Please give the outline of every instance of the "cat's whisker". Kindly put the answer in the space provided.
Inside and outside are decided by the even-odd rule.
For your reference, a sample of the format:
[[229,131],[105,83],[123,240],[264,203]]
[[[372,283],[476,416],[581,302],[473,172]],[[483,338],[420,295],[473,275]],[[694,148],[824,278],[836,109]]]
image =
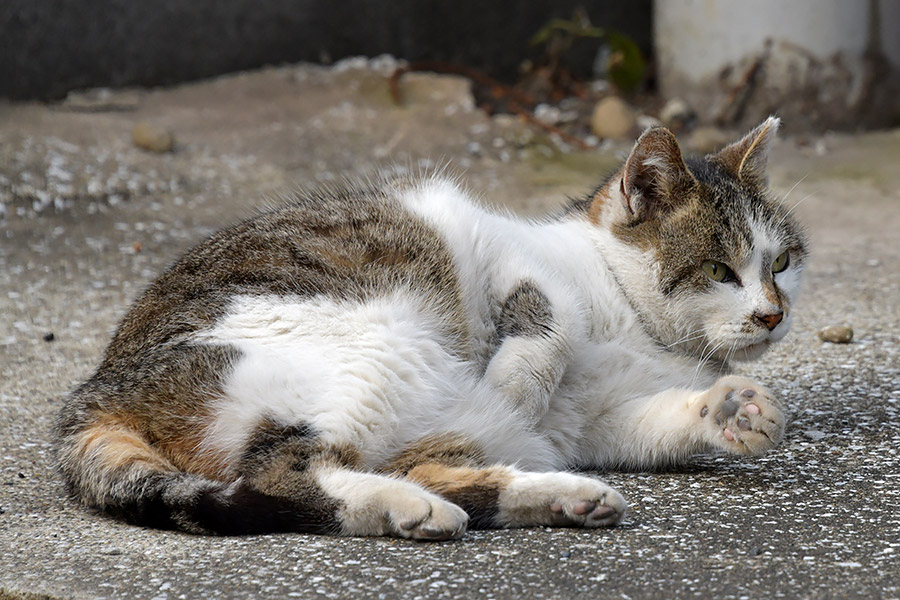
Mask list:
[[737,340],[731,344],[731,345],[726,354],[725,358],[721,364],[719,368],[718,373],[720,375],[724,374],[725,371],[732,358],[733,358],[737,350]]
[[811,193],[804,197],[789,208],[787,210],[779,221],[777,225],[780,227],[792,214],[797,208],[807,200],[815,195],[812,191]]
[[809,171],[795,183],[784,195],[780,200],[782,203],[786,202],[787,198],[810,174]]
[[663,346],[663,348],[668,349],[681,344],[703,338],[705,335],[705,331],[702,329],[689,333],[680,339],[673,342],[669,344]]
[[713,347],[713,348],[710,352],[709,356],[701,357],[695,370],[690,381],[689,387],[694,387],[698,379],[705,368],[708,361],[712,354],[716,351],[717,347]]
[[716,352],[724,346],[724,342],[718,342],[710,347],[711,342],[707,342],[704,346],[699,359],[698,364],[690,381],[690,385],[692,388],[710,360],[712,359]]

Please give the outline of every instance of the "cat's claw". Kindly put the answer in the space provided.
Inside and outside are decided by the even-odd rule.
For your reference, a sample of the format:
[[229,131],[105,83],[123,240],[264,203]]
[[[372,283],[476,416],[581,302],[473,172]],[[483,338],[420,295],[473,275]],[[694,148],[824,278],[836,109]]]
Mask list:
[[785,418],[780,404],[769,391],[747,378],[736,376],[727,376],[718,380],[714,386],[698,398],[699,409],[698,414],[705,426],[709,429],[713,444],[730,452],[753,455],[760,455],[775,447],[783,438]]

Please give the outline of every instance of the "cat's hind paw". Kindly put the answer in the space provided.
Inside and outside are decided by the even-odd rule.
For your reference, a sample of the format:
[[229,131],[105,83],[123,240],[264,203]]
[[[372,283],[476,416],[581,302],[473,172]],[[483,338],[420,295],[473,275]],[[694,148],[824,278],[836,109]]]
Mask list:
[[775,447],[783,438],[785,423],[785,417],[780,404],[768,390],[749,379],[737,376],[727,376],[718,380],[714,386],[700,396],[694,405],[701,420],[709,430],[713,444],[729,452],[751,455],[760,455]]
[[566,473],[518,473],[501,495],[500,502],[500,519],[506,526],[517,527],[543,525],[559,527],[600,527],[617,525],[624,517],[627,508],[624,498],[616,491],[597,479]]
[[419,496],[413,495],[403,498],[396,498],[391,504],[388,510],[388,520],[391,525],[390,535],[425,541],[437,541],[460,538],[466,530],[468,515],[459,507],[436,496],[430,494]]
[[327,494],[341,502],[343,506],[338,515],[343,535],[360,536],[373,536],[386,535],[426,541],[457,539],[465,533],[468,522],[468,515],[462,508],[412,483],[385,476],[342,469],[336,469],[320,475],[319,482]]

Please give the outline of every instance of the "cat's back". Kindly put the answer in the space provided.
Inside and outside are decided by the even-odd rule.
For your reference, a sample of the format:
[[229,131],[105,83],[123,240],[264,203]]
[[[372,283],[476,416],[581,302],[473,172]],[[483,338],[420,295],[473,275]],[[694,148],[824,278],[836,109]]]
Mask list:
[[454,335],[464,336],[464,318],[460,313],[460,285],[446,236],[414,207],[431,206],[425,211],[452,213],[452,208],[439,206],[447,200],[429,192],[437,185],[433,179],[396,179],[362,184],[351,184],[296,196],[283,205],[216,232],[182,256],[144,292],[124,318],[107,353],[107,359],[137,353],[160,344],[178,342],[210,327],[222,318],[239,298],[278,298],[294,302],[317,298],[363,302],[402,290],[446,314]]

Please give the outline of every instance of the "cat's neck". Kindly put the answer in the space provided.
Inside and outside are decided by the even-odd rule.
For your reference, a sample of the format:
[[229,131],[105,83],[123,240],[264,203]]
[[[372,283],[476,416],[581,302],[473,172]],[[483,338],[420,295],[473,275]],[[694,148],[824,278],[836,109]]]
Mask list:
[[626,282],[621,279],[617,271],[607,258],[606,248],[610,245],[604,239],[604,232],[588,221],[570,214],[558,221],[547,223],[536,228],[530,242],[541,249],[541,260],[545,262],[545,269],[554,275],[559,284],[573,290],[580,303],[589,329],[589,337],[596,341],[627,341],[630,347],[650,349],[660,345],[655,339],[656,333],[631,296]]

